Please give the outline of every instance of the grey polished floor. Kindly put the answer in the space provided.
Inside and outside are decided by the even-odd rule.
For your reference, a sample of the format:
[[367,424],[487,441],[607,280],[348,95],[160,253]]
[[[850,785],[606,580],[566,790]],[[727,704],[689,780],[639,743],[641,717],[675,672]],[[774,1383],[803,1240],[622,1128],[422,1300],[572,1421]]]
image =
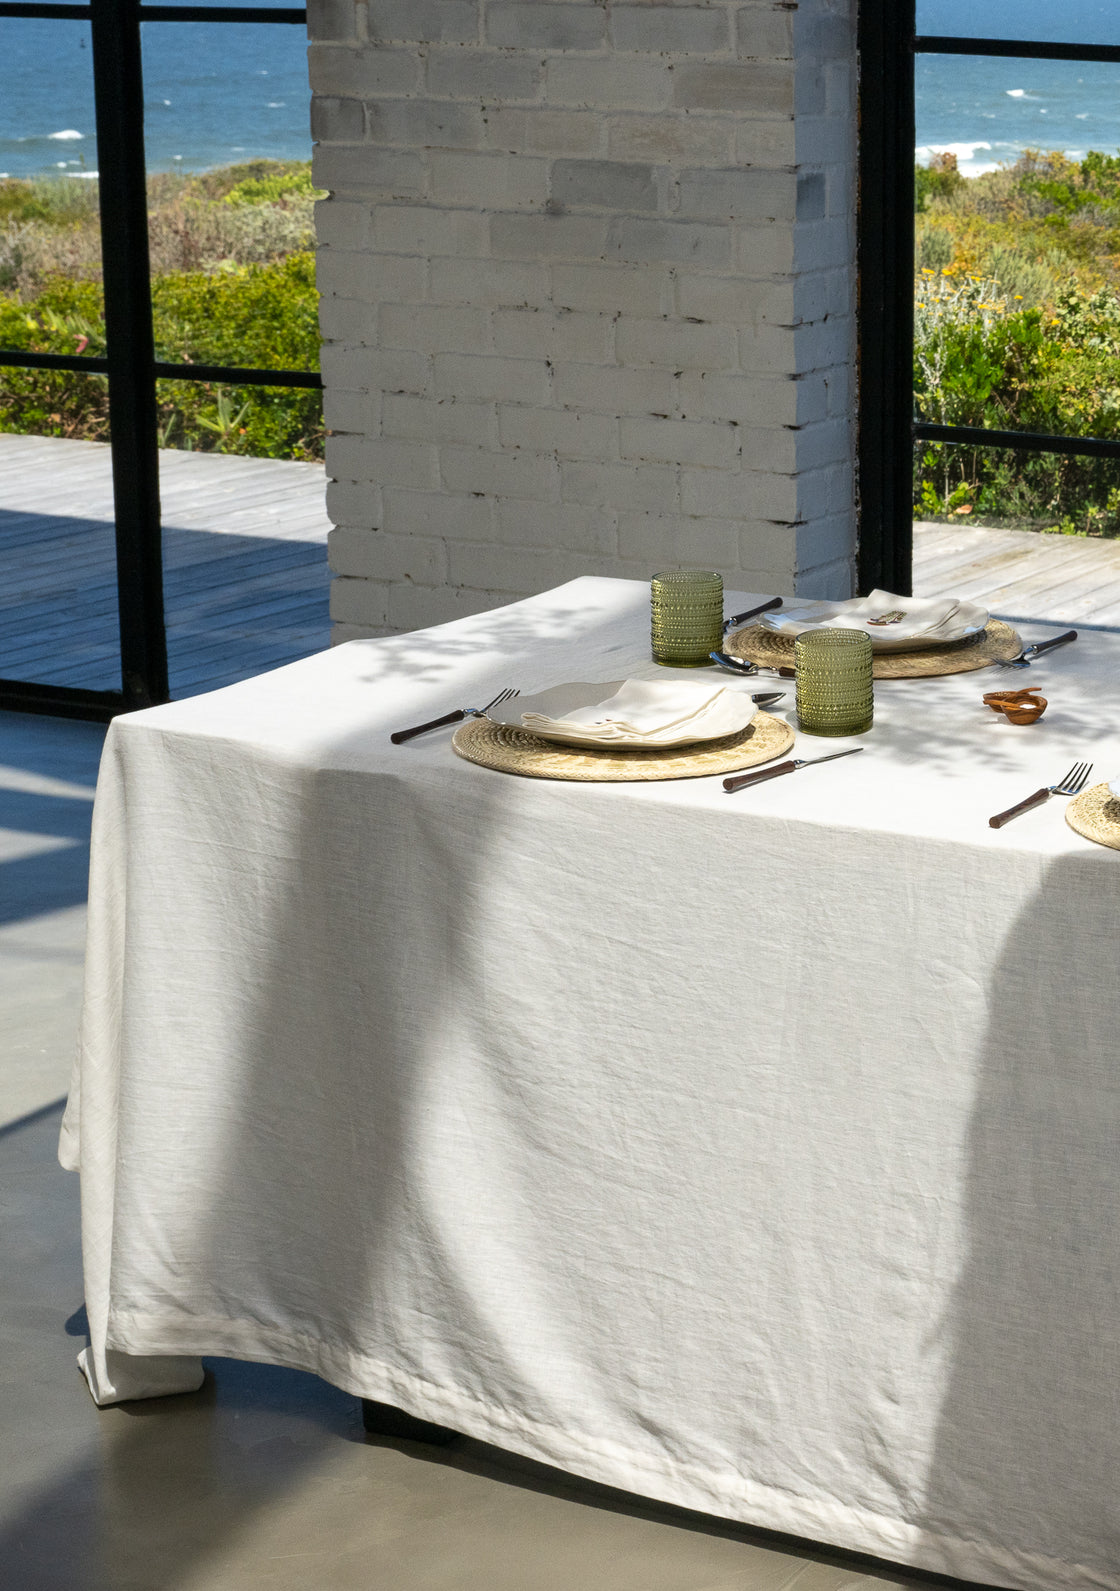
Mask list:
[[207,1383],[199,1394],[97,1411],[73,1361],[84,1340],[77,1178],[58,1169],[55,1147],[79,1004],[88,822],[102,731],[87,725],[0,713],[0,1342],[0,1591],[478,1591],[880,1591],[925,1583],[653,1505],[517,1461],[467,1439],[443,1451],[363,1438],[358,1401],[305,1374],[221,1360],[210,1361]]

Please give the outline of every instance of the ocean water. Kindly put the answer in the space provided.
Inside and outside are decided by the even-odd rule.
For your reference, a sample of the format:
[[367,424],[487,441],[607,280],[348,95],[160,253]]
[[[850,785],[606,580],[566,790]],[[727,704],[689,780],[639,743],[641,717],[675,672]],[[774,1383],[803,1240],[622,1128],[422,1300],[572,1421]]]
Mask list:
[[[145,142],[149,170],[203,170],[256,158],[309,159],[311,151],[306,32],[301,26],[288,24],[194,23],[144,23]],[[98,174],[88,24],[64,20],[0,18],[0,174],[21,177],[51,174],[90,177]]]
[[[934,151],[953,150],[964,175],[975,175],[1016,159],[1026,149],[1060,150],[1079,159],[1090,149],[1120,154],[1120,65],[921,54],[916,59],[916,140],[919,160],[926,162]],[[1120,0],[1014,0],[918,0],[918,33],[1120,44]]]
[[[310,153],[306,42],[302,27],[282,24],[150,23],[143,28],[148,169],[199,170],[259,157],[306,160]],[[1013,161],[1026,148],[1058,149],[1078,158],[1090,149],[1120,153],[1120,65],[921,55],[916,62],[917,158],[926,162],[934,151],[953,150],[967,176]],[[88,26],[82,22],[0,18],[0,60],[4,61],[0,103],[0,174],[95,176],[97,168]],[[918,0],[918,32],[1120,44],[1120,0]]]

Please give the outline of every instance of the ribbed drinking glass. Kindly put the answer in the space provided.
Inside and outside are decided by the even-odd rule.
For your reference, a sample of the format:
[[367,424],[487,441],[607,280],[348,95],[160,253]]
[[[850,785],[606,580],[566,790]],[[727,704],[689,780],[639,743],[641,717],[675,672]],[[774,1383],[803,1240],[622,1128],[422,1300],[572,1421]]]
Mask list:
[[811,630],[797,637],[795,643],[796,705],[799,728],[806,733],[824,736],[846,736],[864,733],[871,728],[873,720],[873,651],[870,637],[860,632],[837,628]]
[[653,660],[662,665],[676,667],[710,666],[710,652],[719,648],[722,641],[723,609],[723,582],[720,573],[682,569],[657,573],[651,581],[651,639]]

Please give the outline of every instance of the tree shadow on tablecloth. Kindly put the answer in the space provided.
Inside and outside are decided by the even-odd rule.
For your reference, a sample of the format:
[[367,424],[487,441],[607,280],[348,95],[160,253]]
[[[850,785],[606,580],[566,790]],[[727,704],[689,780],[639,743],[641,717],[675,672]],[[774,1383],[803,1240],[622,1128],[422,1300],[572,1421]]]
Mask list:
[[1095,848],[1046,863],[1035,899],[1009,926],[990,990],[990,1017],[968,1138],[964,1217],[967,1256],[943,1330],[949,1341],[947,1390],[940,1414],[922,1521],[931,1534],[992,1542],[1038,1555],[1037,1583],[1048,1583],[1045,1558],[1078,1564],[1113,1585],[1120,1556],[1120,1113],[1120,967],[1112,966],[1120,891],[1120,856]]

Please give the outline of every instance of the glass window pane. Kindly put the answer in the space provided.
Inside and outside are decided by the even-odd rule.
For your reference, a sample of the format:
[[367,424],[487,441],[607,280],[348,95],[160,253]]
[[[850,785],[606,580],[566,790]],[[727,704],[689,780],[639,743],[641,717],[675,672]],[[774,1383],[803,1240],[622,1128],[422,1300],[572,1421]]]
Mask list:
[[[1073,143],[1075,122],[1053,118],[1052,127],[1068,136],[1051,144],[1013,139],[1015,111],[995,125],[987,140],[978,140],[966,105],[957,118],[925,93],[919,98],[920,136],[915,190],[915,391],[918,416],[939,423],[1077,436],[1120,437],[1120,163],[1115,141]],[[1044,63],[1050,68],[1049,101],[1076,104],[1079,78],[1089,70],[1075,63]],[[1097,69],[1112,75],[1120,104],[1120,66]]]
[[310,104],[305,27],[286,24],[165,22],[144,24],[142,31],[145,98],[145,144],[149,171],[201,171],[260,159],[304,161],[310,157]]
[[1017,159],[1027,150],[1060,150],[1080,160],[1091,149],[1115,155],[1120,147],[1120,64],[1005,59],[1001,58],[920,54],[915,58],[916,158],[926,164],[934,152],[954,152],[962,172],[971,176]]
[[165,602],[171,694],[176,698],[197,694],[262,672],[329,647],[330,637],[325,480],[322,464],[206,453],[163,451],[160,456]]
[[[316,371],[320,340],[313,260],[314,225],[305,29],[284,25],[165,23],[143,27],[153,306],[157,356],[170,362]],[[165,596],[171,693],[180,698],[250,676],[327,647],[330,633],[321,393],[316,390],[167,379],[158,382]]]
[[979,38],[1002,38],[1055,42],[1120,44],[1120,10],[1113,0],[1065,0],[1058,6],[1051,0],[1016,0],[1013,5],[1004,0],[917,0],[917,32],[922,35],[935,34]]
[[[104,442],[71,439],[59,436],[23,436],[6,431],[0,435],[0,567],[4,572],[0,597],[0,676],[10,679],[99,690],[121,689],[113,500],[109,447]],[[5,371],[7,387],[18,392],[17,411],[24,403],[61,411],[67,402],[59,377],[53,373]],[[104,377],[84,377],[89,405],[107,411]]]
[[[917,447],[913,591],[921,596],[954,596],[981,601],[989,610],[1006,617],[1115,627],[1120,624],[1120,513],[1120,461],[1083,459],[994,448],[978,449],[923,444]],[[1046,695],[1044,678],[1030,676],[1014,684],[1041,684]]]
[[[168,361],[282,369],[317,370],[319,343],[313,264],[315,190],[311,187],[309,106],[305,30],[278,24],[166,23],[143,27],[151,256],[157,356]],[[246,452],[272,447],[292,431],[289,419],[258,426],[259,401],[250,394],[250,422],[239,430],[228,427],[217,393],[185,394],[183,405],[167,390],[164,445]],[[306,438],[322,428],[309,414],[291,435],[297,457],[306,456]]]
[[1048,532],[1067,536],[1120,539],[1120,461],[995,447],[977,447],[921,442],[915,446],[915,515],[920,519]]
[[104,352],[100,281],[101,269],[95,125],[89,25],[66,20],[4,18],[0,20],[0,49],[4,63],[5,87],[0,99],[0,347],[66,354]]
[[[110,691],[121,688],[107,382],[104,376],[3,366],[0,377],[0,677]],[[90,33],[88,24],[69,20],[0,18],[5,85],[0,105],[0,341],[5,348],[72,355],[105,354]]]

